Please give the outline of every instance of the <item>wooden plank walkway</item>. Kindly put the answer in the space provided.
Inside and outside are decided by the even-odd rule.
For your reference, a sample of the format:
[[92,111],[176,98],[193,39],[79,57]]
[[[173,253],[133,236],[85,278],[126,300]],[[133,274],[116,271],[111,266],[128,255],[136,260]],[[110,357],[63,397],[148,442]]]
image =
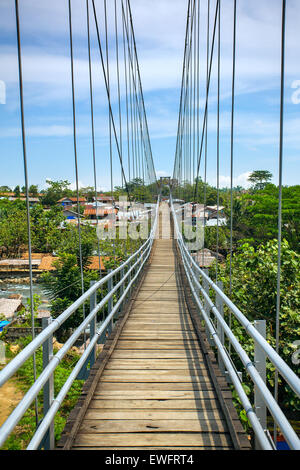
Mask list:
[[[231,394],[221,374],[217,372],[219,387],[225,402],[229,403],[238,442],[234,443],[215,385],[207,366],[207,356],[200,347],[197,334],[187,306],[176,260],[173,240],[159,239],[155,241],[152,259],[139,290],[134,297],[128,317],[112,349],[108,360],[94,388],[92,397],[74,432],[74,423],[78,417],[75,410],[61,442],[60,447],[82,450],[87,449],[126,450],[144,449],[225,449],[242,448],[249,449],[249,442],[244,434],[232,404]],[[160,222],[164,223],[164,212],[160,217]]]

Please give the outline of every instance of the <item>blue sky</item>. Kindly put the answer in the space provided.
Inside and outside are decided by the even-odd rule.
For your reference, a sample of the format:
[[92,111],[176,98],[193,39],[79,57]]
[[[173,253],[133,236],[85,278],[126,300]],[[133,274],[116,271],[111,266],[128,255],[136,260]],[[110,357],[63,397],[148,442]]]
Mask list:
[[[45,187],[45,179],[68,179],[74,187],[75,178],[72,133],[72,115],[67,0],[20,0],[20,13],[23,54],[24,96],[29,178],[30,183]],[[234,184],[247,184],[248,173],[256,169],[267,169],[273,173],[275,184],[278,180],[278,161],[281,0],[238,0],[235,145],[234,150]],[[157,176],[172,175],[175,150],[187,5],[187,0],[131,0],[150,136]],[[6,184],[13,187],[24,182],[20,126],[14,1],[0,0],[0,185]],[[298,0],[287,0],[287,27],[284,148],[284,184],[298,184],[300,153],[300,60],[300,4]],[[85,0],[72,0],[73,19],[79,174],[80,185],[93,185],[88,76]],[[221,186],[230,185],[230,95],[232,62],[232,0],[223,0],[222,24],[221,155]],[[109,161],[107,103],[94,29],[92,25],[93,80],[95,93],[97,176],[100,189],[109,190]],[[216,184],[216,63],[213,68],[208,124],[209,131],[208,182]],[[206,0],[202,0],[202,37],[201,48],[202,64],[200,82],[202,111],[205,92],[205,72]],[[111,87],[116,90],[116,66],[113,47],[111,42]],[[120,184],[120,173],[116,152],[114,152],[114,184]],[[112,2],[108,1],[110,18],[109,26],[113,42]],[[95,0],[101,18],[103,0]],[[211,0],[212,16],[216,0]],[[112,92],[116,107],[116,92]]]

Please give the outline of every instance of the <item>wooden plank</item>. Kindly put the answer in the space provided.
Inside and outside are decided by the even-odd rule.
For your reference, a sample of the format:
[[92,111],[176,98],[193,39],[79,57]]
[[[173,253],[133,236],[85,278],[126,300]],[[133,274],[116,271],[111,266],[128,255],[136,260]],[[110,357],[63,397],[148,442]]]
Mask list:
[[179,377],[184,377],[189,378],[193,377],[197,378],[204,377],[209,377],[208,371],[204,368],[198,371],[197,369],[161,369],[149,370],[131,369],[127,368],[126,370],[110,370],[105,368],[103,372],[103,376],[109,376],[116,377],[117,375],[121,377],[131,376],[134,382],[138,378],[143,376],[150,377],[150,378],[154,376],[157,378],[161,377],[165,378],[170,377],[172,380],[174,376]]
[[177,359],[167,359],[169,360],[158,359],[111,359],[107,365],[105,370],[114,369],[126,369],[130,368],[131,370],[136,369],[148,369],[152,370],[163,369],[173,369],[177,370],[181,369],[186,370],[192,370],[196,369],[200,370],[204,368],[203,358],[201,362],[199,359],[190,359],[188,360],[175,358]]
[[147,314],[149,311],[153,314],[177,314],[184,315],[184,314],[188,315],[187,310],[182,307],[178,305],[178,302],[174,302],[170,303],[168,302],[162,303],[157,309],[157,302],[148,301],[146,302],[144,301],[143,303],[139,302],[139,303],[134,302],[133,307],[131,311],[132,314],[137,313],[141,313],[145,312]]
[[186,322],[181,322],[179,317],[177,321],[172,320],[171,322],[162,323],[162,320],[150,319],[149,320],[143,319],[131,319],[129,323],[128,321],[127,328],[130,330],[140,331],[141,327],[143,330],[154,331],[158,330],[161,331],[190,331],[194,332],[194,328],[190,323]]
[[[232,449],[232,440],[210,375],[206,368],[206,358],[199,346],[198,338],[191,320],[185,297],[185,293],[179,277],[181,268],[175,259],[172,239],[165,243],[155,242],[151,257],[152,261],[140,285],[131,298],[131,310],[127,321],[98,382],[95,386],[83,419],[77,428],[73,449],[176,449]],[[223,399],[232,400],[231,394],[228,390],[225,380],[220,374],[218,381],[219,389],[226,389]],[[107,340],[106,347],[110,347],[111,340]]]
[[135,298],[136,302],[138,302],[142,300],[149,299],[152,301],[166,301],[164,300],[170,301],[168,300],[175,302],[178,297],[178,290],[175,294],[173,291],[154,290],[152,291],[140,291]]
[[[182,371],[178,371],[175,376],[175,371],[171,371],[174,375],[170,375],[166,372],[171,372],[169,371],[155,371],[155,375],[154,373],[148,374],[146,372],[136,376],[137,372],[141,372],[143,371],[130,371],[130,375],[124,371],[107,371],[103,374],[102,381],[119,382],[128,382],[130,379],[134,382],[154,382],[169,383],[186,382],[199,383],[206,382],[210,383],[210,379],[207,374],[200,376],[182,375],[178,373]],[[158,373],[163,372],[162,375]]]
[[[177,399],[216,399],[217,397],[216,393],[212,390],[208,391],[196,390],[179,391],[173,390],[122,390],[121,385],[119,390],[108,390],[104,391],[100,385],[95,391],[94,396],[98,398],[102,398],[114,400],[125,399],[170,399],[168,400]],[[228,393],[227,398],[231,398],[230,392],[226,392]]]
[[[119,336],[127,320],[131,310],[133,302],[129,299],[121,314],[113,330],[110,335],[110,341],[107,342],[92,368],[88,379],[85,383],[84,387],[89,386],[88,392],[84,396],[84,401],[82,400],[84,391],[72,412],[77,418],[73,421],[67,422],[65,428],[62,438],[66,437],[64,444],[64,449],[69,449],[71,448],[80,425],[94,393],[104,368],[108,361],[118,341]],[[145,276],[147,270],[147,266],[133,291],[138,290]]]
[[140,290],[141,291],[148,290],[152,290],[163,289],[172,291],[177,290],[178,286],[176,282],[176,280],[171,279],[165,282],[156,282],[158,281],[154,279],[152,280],[145,280]]
[[174,350],[170,349],[161,350],[151,349],[145,350],[141,349],[120,349],[116,348],[112,355],[112,359],[116,359],[120,358],[125,359],[160,359],[185,358],[197,358],[201,359],[203,357],[201,353],[197,349],[189,350],[178,349]]
[[147,340],[142,341],[134,340],[118,340],[118,349],[142,349],[144,350],[149,349],[153,349],[157,350],[162,349],[173,349],[175,348],[185,350],[190,350],[194,349],[198,350],[199,347],[197,341],[191,340],[188,341],[184,340],[163,340],[165,341],[151,340],[147,341]]
[[114,420],[110,421],[106,420],[84,420],[80,428],[79,432],[83,434],[96,433],[125,433],[147,432],[151,433],[156,432],[214,432],[223,433],[228,432],[225,420],[214,421],[210,422],[206,420],[148,420],[142,419],[140,420]]
[[[96,391],[122,391],[122,393],[125,391],[141,391],[146,392],[155,391],[159,391],[163,393],[165,391],[191,391],[196,393],[199,389],[201,392],[206,391],[210,391],[214,390],[213,384],[210,382],[203,382],[199,383],[187,382],[174,383],[170,382],[123,382],[103,381],[98,383]],[[227,385],[224,379],[224,385]]]
[[164,285],[162,284],[157,285],[149,284],[151,285],[147,284],[140,289],[139,294],[145,292],[149,293],[160,292],[168,292],[173,298],[177,296],[178,288],[176,284],[169,285],[169,284]]
[[156,322],[172,324],[184,324],[193,325],[187,313],[161,313],[141,312],[137,311],[131,313],[128,322],[143,322],[147,323]]
[[95,409],[88,409],[85,416],[85,420],[95,419],[104,420],[112,420],[119,419],[132,420],[145,419],[166,420],[164,421],[173,420],[206,420],[210,422],[221,420],[224,420],[224,416],[218,409],[212,410],[159,410],[135,409],[129,410],[101,409],[103,410]]
[[[134,311],[138,308],[143,307],[141,306],[146,307],[149,309],[151,308],[158,312],[162,309],[166,309],[166,311],[170,311],[171,313],[182,312],[188,313],[184,305],[179,304],[178,299],[174,299],[174,297],[168,299],[164,299],[164,301],[161,300],[163,299],[153,299],[152,297],[148,296],[150,298],[137,299],[137,297],[133,297],[134,302],[133,311]],[[160,301],[160,305],[158,305],[157,301]],[[159,310],[157,310],[158,308],[159,306]]]
[[186,410],[212,410],[219,409],[219,405],[217,400],[213,399],[159,399],[121,399],[117,400],[103,399],[99,397],[94,397],[89,406],[89,409],[117,409],[121,410],[128,409],[152,409],[150,410],[161,409]]
[[166,433],[157,433],[105,433],[100,434],[86,433],[87,434],[79,433],[76,437],[74,445],[91,447],[99,445],[104,446],[116,446],[119,448],[133,446],[141,446],[145,447],[156,446],[162,447],[167,446],[178,445],[179,441],[184,446],[191,446],[191,447],[203,445],[204,446],[228,446],[232,444],[230,438],[227,434],[213,433]]
[[171,322],[173,323],[159,323],[153,319],[151,323],[145,323],[145,319],[140,321],[132,321],[128,322],[124,330],[125,332],[130,331],[137,331],[137,332],[141,331],[153,332],[151,331],[158,332],[175,332],[173,331],[180,332],[185,331],[190,332],[194,332],[194,327],[190,324],[182,324],[178,321],[177,323]]
[[195,333],[191,331],[161,331],[163,332],[157,331],[146,331],[142,329],[139,331],[135,331],[126,329],[122,332],[121,339],[124,340],[128,339],[151,340],[183,340],[192,341],[190,340],[199,341]]

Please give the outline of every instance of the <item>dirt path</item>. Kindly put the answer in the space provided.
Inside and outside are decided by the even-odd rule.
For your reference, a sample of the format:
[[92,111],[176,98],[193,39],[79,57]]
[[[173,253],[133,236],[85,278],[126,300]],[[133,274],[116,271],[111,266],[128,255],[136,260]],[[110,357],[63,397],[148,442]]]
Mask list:
[[0,427],[7,418],[11,412],[21,399],[23,395],[21,391],[17,387],[13,380],[10,380],[0,388]]

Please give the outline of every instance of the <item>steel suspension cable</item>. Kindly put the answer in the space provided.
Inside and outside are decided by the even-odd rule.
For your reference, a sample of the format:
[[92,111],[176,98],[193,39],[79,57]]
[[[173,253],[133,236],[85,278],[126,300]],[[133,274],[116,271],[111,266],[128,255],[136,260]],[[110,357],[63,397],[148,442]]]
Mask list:
[[[91,55],[90,32],[89,7],[89,0],[86,0],[87,29],[88,50],[89,72],[89,78],[90,100],[91,122],[92,148],[94,184],[96,219],[97,230],[99,226],[98,211],[98,197],[97,186],[96,163],[95,138],[94,121],[94,116],[93,93],[92,72]],[[99,272],[100,280],[102,276],[101,265],[101,260],[100,241],[97,235],[97,248],[98,254]]]
[[[30,291],[30,303],[31,325],[32,341],[35,337],[34,308],[33,285],[32,256],[31,231],[29,195],[28,170],[27,158],[25,122],[24,113],[23,82],[22,65],[21,37],[20,32],[19,5],[18,0],[15,0],[15,7],[16,25],[17,39],[18,61],[19,85],[20,108],[21,122],[22,147],[23,155],[24,174],[26,198],[27,233],[28,239],[28,257],[29,269]],[[33,357],[33,374],[34,380],[35,382],[37,377],[36,366],[36,356],[34,352]],[[39,422],[37,397],[35,400],[35,416],[36,428]]]
[[[280,327],[280,305],[281,297],[280,293],[281,283],[281,262],[282,240],[282,190],[283,168],[283,142],[284,134],[283,136],[284,116],[284,97],[285,75],[285,53],[286,31],[286,0],[282,0],[282,15],[281,38],[281,73],[280,96],[280,125],[279,148],[279,184],[278,207],[278,244],[277,267],[277,283],[276,306],[276,352],[279,353]],[[278,370],[275,368],[274,394],[274,398],[278,403]],[[274,422],[274,441],[276,446],[277,438],[277,428]]]
[[[114,196],[113,177],[113,161],[112,138],[112,123],[111,114],[108,109],[109,129],[109,147],[110,169],[111,196],[111,223],[113,224],[115,212]],[[109,57],[108,31],[107,10],[107,4],[106,0],[104,0],[104,20],[105,26],[106,62],[106,73],[107,79],[108,99],[110,103],[111,101],[110,78]],[[116,267],[116,263],[115,240],[115,236],[113,240],[114,268]],[[122,161],[121,146],[120,142],[120,149],[121,169],[122,167]]]
[[195,0],[192,8],[192,3],[189,3],[188,13],[187,18],[187,27],[186,42],[184,62],[183,70],[182,89],[182,93],[180,106],[179,133],[180,138],[179,143],[179,154],[181,159],[183,154],[184,161],[182,166],[183,182],[187,181],[188,155],[189,151],[188,128],[188,121],[187,116],[189,116],[188,110],[189,100],[189,87],[190,71],[190,67],[192,52],[191,42],[194,18],[195,14]]
[[216,246],[216,255],[217,253],[216,262],[216,283],[218,279],[219,250],[219,222],[220,200],[220,84],[221,62],[221,0],[220,0],[219,4],[218,25],[218,77],[217,82],[218,80],[217,89],[217,223]]
[[124,64],[124,71],[126,99],[126,108],[127,138],[127,148],[128,170],[128,180],[130,181],[131,177],[130,168],[130,151],[129,130],[129,114],[128,93],[128,88],[127,67],[127,57],[125,43],[125,34],[124,19],[122,14],[122,20],[123,42]]
[[[205,130],[205,150],[204,173],[204,184],[203,207],[203,227],[204,225],[203,234],[203,240],[202,263],[204,267],[204,255],[205,243],[205,239],[206,217],[205,219],[206,212],[207,190],[206,186],[207,180],[207,163],[208,141],[208,105],[207,107],[206,117]],[[210,22],[210,0],[207,0],[207,54],[206,61],[207,59],[206,80],[206,101],[208,104],[209,96],[208,88],[209,64],[209,44]]]
[[[84,294],[84,278],[83,269],[82,250],[81,227],[81,216],[80,212],[79,191],[78,159],[77,156],[77,144],[76,121],[75,94],[74,71],[73,46],[72,19],[71,0],[68,0],[69,31],[70,49],[71,78],[72,96],[72,108],[73,130],[73,143],[74,155],[75,171],[76,187],[77,209],[78,229],[79,251],[79,258],[82,294]],[[83,303],[83,318],[85,318],[85,306]],[[84,344],[86,344],[85,333],[84,334]]]
[[120,163],[122,170],[123,177],[125,182],[125,187],[130,202],[131,200],[130,193],[128,187],[127,181],[121,157],[120,148],[118,140],[118,137],[114,120],[114,118],[110,98],[110,94],[109,92],[107,78],[105,68],[103,52],[101,42],[100,32],[98,22],[95,4],[94,0],[92,0],[93,10],[96,29],[97,38],[99,51],[100,55],[101,63],[106,91],[108,99],[108,103],[109,111],[111,118],[112,127],[116,144],[117,151]]
[[181,84],[181,88],[179,110],[177,132],[177,137],[175,154],[175,158],[173,176],[174,181],[177,177],[178,181],[177,183],[179,187],[179,192],[181,185],[182,163],[182,151],[181,153],[182,146],[180,146],[180,142],[182,142],[182,113],[184,90],[185,71],[186,63],[186,59],[188,43],[189,19],[189,15],[191,0],[188,0],[187,19],[186,24],[185,39],[184,54],[182,75]]
[[[231,118],[231,141],[230,164],[230,254],[229,277],[229,295],[231,298],[232,288],[232,270],[233,248],[233,210],[234,212],[233,203],[233,177],[234,155],[234,137],[235,97],[235,75],[236,53],[236,33],[237,11],[237,7],[236,0],[234,0],[233,27],[233,48],[232,71],[232,95]],[[232,327],[232,315],[229,311],[229,324],[230,330]],[[229,356],[231,353],[231,344],[229,344]]]
[[[142,125],[143,121],[146,135],[143,139],[143,145],[146,157],[146,161],[150,180],[155,180],[156,185],[157,185],[154,167],[148,127],[142,90],[140,74],[133,27],[132,18],[130,15],[130,5],[128,1],[126,4],[126,15],[124,9],[123,0],[122,3],[122,9],[123,13],[124,27],[126,34],[128,49],[128,57],[131,69],[130,68],[132,79],[132,93],[134,97],[133,102],[136,106],[139,118],[141,134],[144,134],[142,130]],[[135,165],[135,175],[138,170],[136,163]],[[130,19],[130,34],[129,31],[129,17]],[[137,162],[137,158],[135,158],[135,162]],[[140,95],[140,101],[138,98]]]
[[[115,45],[116,49],[116,56],[117,74],[118,96],[119,119],[120,137],[119,135],[120,141],[120,150],[122,162],[123,162],[123,153],[122,132],[122,119],[121,104],[120,83],[119,59],[119,49],[118,30],[117,9],[117,0],[114,0],[115,25],[115,33],[116,41]],[[122,188],[123,186],[123,176],[121,171],[121,176]]]
[[[127,0],[128,7],[129,11],[129,16],[132,34],[134,51],[136,60],[137,68],[137,72],[141,97],[141,101],[143,110],[143,114],[147,139],[149,156],[147,160],[149,159],[149,163],[151,171],[152,177],[155,180],[156,188],[158,190],[156,176],[154,167],[152,150],[150,142],[150,137],[147,118],[145,107],[144,97],[143,95],[141,77],[137,51],[135,35],[133,24],[131,8],[130,4],[130,0]],[[122,0],[122,5],[124,1]]]
[[235,79],[236,57],[236,34],[237,12],[237,7],[236,0],[234,0],[234,5],[233,28],[233,50],[232,73],[232,95],[231,118],[231,141],[230,164],[230,269],[230,282],[229,291],[231,296],[232,288],[232,266],[233,244],[233,177],[234,155],[234,128],[235,106]]
[[[194,195],[194,199],[196,200],[198,189],[198,184],[199,170],[200,166],[203,147],[204,137],[206,126],[207,115],[208,107],[208,99],[206,99],[203,119],[202,128],[201,141],[200,145],[200,149],[198,157],[197,168],[197,175]],[[210,84],[211,78],[212,63],[213,59],[214,49],[216,30],[216,26],[218,14],[219,6],[219,0],[217,0],[216,5],[214,24],[213,30],[211,50],[210,58],[210,62],[207,87],[208,91],[207,96],[209,95]]]

